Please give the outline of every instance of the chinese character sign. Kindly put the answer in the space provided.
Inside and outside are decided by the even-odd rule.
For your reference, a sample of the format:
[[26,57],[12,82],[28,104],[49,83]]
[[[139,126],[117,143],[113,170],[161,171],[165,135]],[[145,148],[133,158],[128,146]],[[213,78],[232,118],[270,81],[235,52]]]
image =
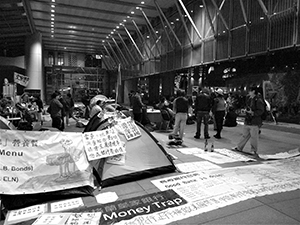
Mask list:
[[118,133],[115,128],[112,128],[104,130],[101,131],[87,132],[83,134],[83,141],[86,153],[89,161],[90,161],[120,154],[124,154],[125,153],[125,149],[118,135]]
[[94,187],[91,173],[91,169],[86,157],[83,146],[81,133],[38,131],[0,130],[0,184],[1,188],[0,192],[4,194],[29,194],[53,191],[72,188],[89,185]]

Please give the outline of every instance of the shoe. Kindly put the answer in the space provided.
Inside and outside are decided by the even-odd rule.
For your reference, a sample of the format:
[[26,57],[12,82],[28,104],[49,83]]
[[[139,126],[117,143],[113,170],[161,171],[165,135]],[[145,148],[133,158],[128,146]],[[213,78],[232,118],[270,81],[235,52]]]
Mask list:
[[233,147],[232,149],[233,151],[237,151],[241,152],[243,151],[237,148],[239,147]]
[[221,139],[221,136],[220,136],[216,134],[217,135],[214,135],[215,138],[220,139]]
[[195,135],[194,138],[196,139],[200,139],[200,136]]
[[261,134],[261,130],[260,129],[258,133]]
[[210,136],[205,136],[205,139],[210,139]]
[[169,140],[175,139],[174,138],[173,134],[169,134],[168,136]]

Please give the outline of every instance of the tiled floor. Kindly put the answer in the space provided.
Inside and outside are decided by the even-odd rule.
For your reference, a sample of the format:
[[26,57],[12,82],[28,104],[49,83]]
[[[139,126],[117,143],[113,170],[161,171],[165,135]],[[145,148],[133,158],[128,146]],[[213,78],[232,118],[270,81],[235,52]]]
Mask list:
[[[171,223],[172,225],[187,224],[191,225],[202,224],[300,224],[300,190],[298,190],[260,197],[258,197],[244,201],[192,217]],[[260,137],[259,154],[273,154],[286,151],[300,147],[300,125],[281,124],[277,125],[269,123],[263,126]],[[116,192],[120,199],[125,199],[159,191],[150,181],[153,180],[174,175],[179,173],[172,173],[132,182],[105,188],[100,191],[101,192],[107,192],[109,191]],[[209,139],[209,143],[214,142],[215,148],[229,148],[234,147],[241,135],[242,129],[242,124],[232,128],[224,127],[222,134],[223,138],[218,140],[213,138]],[[166,148],[167,152],[177,157],[174,163],[199,161],[199,159],[191,155],[183,155],[174,148],[167,148],[168,138],[168,132],[163,132],[155,131],[151,134]],[[193,138],[195,131],[195,124],[191,125],[187,125],[185,130],[184,145],[187,147],[198,147],[202,148],[204,145],[204,139],[197,140]],[[65,131],[76,132],[82,132],[83,128],[76,128],[73,120],[70,127],[66,127]],[[97,203],[93,197],[84,198],[84,203],[89,206]],[[210,137],[213,137],[214,133],[212,124],[209,128]],[[250,146],[247,144],[244,150],[249,151]],[[95,194],[99,193],[100,190],[95,190]],[[224,164],[224,166],[236,166],[234,165],[228,165]],[[235,164],[237,165],[242,164],[242,162]]]

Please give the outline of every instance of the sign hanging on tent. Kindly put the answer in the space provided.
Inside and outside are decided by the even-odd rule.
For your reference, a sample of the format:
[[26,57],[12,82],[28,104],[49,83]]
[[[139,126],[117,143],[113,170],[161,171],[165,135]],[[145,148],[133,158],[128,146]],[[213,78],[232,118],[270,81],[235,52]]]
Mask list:
[[94,186],[91,176],[91,170],[85,154],[82,139],[82,134],[73,132],[53,132],[5,130],[0,130],[0,162],[1,174],[0,179],[1,193],[6,194],[29,194],[54,191],[84,186]]
[[87,132],[83,134],[83,141],[86,153],[89,161],[108,157],[125,153],[125,149],[118,135],[118,132],[113,128],[104,130],[101,131]]
[[140,136],[141,136],[141,133],[138,127],[132,119],[131,117],[128,118],[120,120],[118,124],[117,125],[118,129],[122,130],[121,131],[125,136],[127,140],[131,140]]
[[29,77],[23,75],[16,72],[14,72],[14,82],[21,85],[25,87],[27,87],[29,82]]

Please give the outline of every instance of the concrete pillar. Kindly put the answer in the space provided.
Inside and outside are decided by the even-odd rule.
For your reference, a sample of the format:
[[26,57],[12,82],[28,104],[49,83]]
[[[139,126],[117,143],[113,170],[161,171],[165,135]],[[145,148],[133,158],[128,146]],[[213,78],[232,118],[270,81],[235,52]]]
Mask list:
[[34,34],[26,37],[25,48],[25,63],[26,73],[29,78],[29,83],[26,89],[31,90],[40,91],[41,95],[41,99],[44,100],[45,98],[45,80],[43,72],[43,67],[42,46],[42,36],[39,32]]

